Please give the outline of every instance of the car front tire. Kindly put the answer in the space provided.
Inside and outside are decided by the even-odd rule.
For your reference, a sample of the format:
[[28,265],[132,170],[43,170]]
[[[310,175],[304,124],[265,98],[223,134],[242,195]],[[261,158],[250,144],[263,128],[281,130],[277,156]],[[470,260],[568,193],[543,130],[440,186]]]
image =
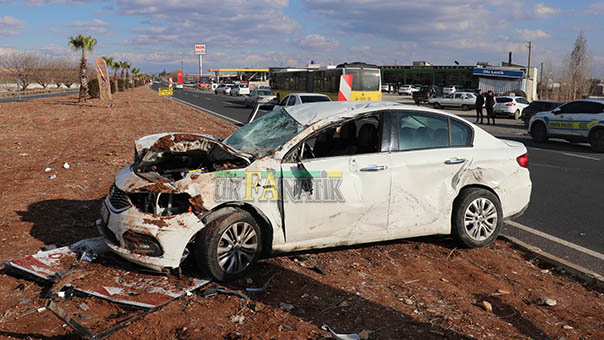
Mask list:
[[443,106],[439,103],[437,102],[436,101],[433,105],[435,109],[441,109],[442,107]]
[[469,110],[469,106],[464,104],[464,105],[461,106],[461,108],[464,112],[465,111]]
[[262,253],[261,230],[257,223],[249,212],[237,209],[235,212],[211,222],[197,235],[195,245],[196,261],[200,270],[218,281],[229,281],[242,277],[260,257]]
[[514,114],[514,119],[518,120],[519,119],[521,118],[521,113],[519,109],[517,109]]
[[496,195],[486,189],[478,188],[470,188],[462,190],[455,202],[453,214],[453,231],[456,237],[466,246],[472,248],[484,247],[492,243],[498,236],[501,230],[503,217],[500,202]]
[[536,122],[531,126],[530,133],[531,135],[533,140],[538,143],[542,143],[546,142],[548,138],[547,136],[547,132],[545,126],[542,122]]
[[590,135],[589,139],[593,152],[604,153],[604,129],[600,129],[593,131]]

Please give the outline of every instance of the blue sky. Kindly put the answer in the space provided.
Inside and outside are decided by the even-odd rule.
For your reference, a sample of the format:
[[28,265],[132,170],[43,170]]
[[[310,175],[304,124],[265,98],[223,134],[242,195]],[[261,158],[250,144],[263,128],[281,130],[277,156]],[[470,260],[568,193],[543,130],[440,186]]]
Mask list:
[[436,64],[452,65],[455,59],[464,65],[474,65],[478,60],[497,64],[507,59],[508,51],[512,51],[514,63],[527,64],[527,41],[533,42],[532,64],[546,63],[558,66],[570,51],[579,32],[584,31],[593,61],[593,74],[604,77],[604,1],[586,1],[460,0],[351,0],[347,1],[319,0],[225,0],[221,1],[191,0],[0,0],[0,54],[13,50],[26,50],[57,56],[76,56],[67,46],[68,36],[80,34],[91,35],[99,41],[93,56],[109,55],[128,62],[146,72],[178,69],[183,61],[185,72],[197,73],[197,57],[193,55],[193,45],[198,42],[207,42],[208,54],[204,58],[204,68],[236,67],[299,66],[314,60],[321,64],[360,61],[381,64],[409,64],[413,61],[426,60]]

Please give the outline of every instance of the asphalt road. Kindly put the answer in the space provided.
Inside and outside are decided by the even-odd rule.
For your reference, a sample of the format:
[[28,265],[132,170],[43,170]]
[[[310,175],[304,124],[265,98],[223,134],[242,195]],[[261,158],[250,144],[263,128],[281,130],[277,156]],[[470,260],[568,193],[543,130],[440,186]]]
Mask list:
[[[488,125],[480,125],[486,130],[500,138],[515,140],[523,143],[527,146],[529,157],[529,166],[533,187],[530,206],[524,214],[504,226],[503,233],[517,238],[561,258],[572,262],[604,276],[604,154],[594,154],[588,144],[571,144],[565,141],[553,140],[545,144],[538,144],[533,142],[520,121],[504,118],[498,118],[496,126]],[[242,97],[233,97],[190,89],[174,90],[174,98],[239,125],[246,122],[251,112],[251,108],[244,108]],[[471,111],[448,110],[474,123],[474,117]],[[407,97],[385,95],[383,99],[412,104],[411,100]],[[153,89],[159,87],[154,84]]]
[[40,98],[51,97],[63,96],[67,95],[76,94],[78,93],[78,90],[73,90],[75,91],[70,91],[57,93],[53,93],[36,95],[23,96],[22,95],[20,99],[17,97],[10,97],[0,98],[0,103],[6,102],[10,102],[23,101],[36,99]]

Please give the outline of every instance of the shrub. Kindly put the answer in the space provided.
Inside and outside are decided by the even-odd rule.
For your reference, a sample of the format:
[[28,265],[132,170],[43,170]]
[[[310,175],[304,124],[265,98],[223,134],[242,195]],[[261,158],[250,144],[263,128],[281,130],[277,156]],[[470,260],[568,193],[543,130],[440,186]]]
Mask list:
[[98,79],[92,79],[88,81],[88,94],[89,94],[91,98],[99,98],[100,92]]
[[118,79],[118,90],[121,91],[125,91],[125,85],[123,80],[122,79]]

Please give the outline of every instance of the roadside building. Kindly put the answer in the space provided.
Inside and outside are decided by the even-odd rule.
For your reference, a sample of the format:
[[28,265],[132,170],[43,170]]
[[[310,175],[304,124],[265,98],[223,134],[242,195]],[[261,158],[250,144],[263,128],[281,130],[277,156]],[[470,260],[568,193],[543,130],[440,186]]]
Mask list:
[[427,62],[414,62],[413,65],[397,66],[381,66],[382,84],[438,85],[436,86],[454,85],[473,90],[480,89],[484,92],[491,90],[496,94],[513,93],[520,95],[526,95],[529,101],[537,99],[537,67],[531,67],[528,76],[526,72],[528,67],[503,62],[501,67],[480,63],[475,66],[449,65],[433,65]]

